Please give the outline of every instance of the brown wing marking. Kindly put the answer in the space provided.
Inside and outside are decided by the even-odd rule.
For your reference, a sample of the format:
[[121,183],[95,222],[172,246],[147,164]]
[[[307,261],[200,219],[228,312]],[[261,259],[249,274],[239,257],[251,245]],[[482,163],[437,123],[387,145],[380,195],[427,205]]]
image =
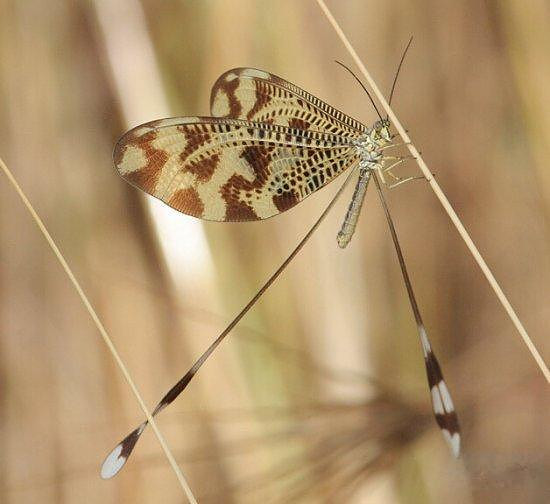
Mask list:
[[218,105],[219,109],[223,112],[222,116],[232,117],[236,118],[241,116],[242,108],[241,102],[237,98],[235,94],[236,90],[239,85],[238,79],[229,75],[224,79],[219,81],[218,91],[219,89]]
[[[263,109],[267,107],[273,100],[273,96],[263,88],[259,83],[256,86],[255,100],[251,109],[247,112],[246,116],[247,120],[253,121],[259,116],[259,112]],[[271,119],[270,117],[264,117],[263,119],[265,123],[265,121]],[[262,121],[258,119],[258,122],[262,122]],[[239,117],[237,116],[230,116],[233,117]]]
[[[152,144],[156,137],[155,131],[149,131],[142,135],[140,135],[139,127],[126,135],[126,155],[134,157],[141,166],[140,170],[130,172],[127,177],[130,183],[144,189],[146,191],[150,191],[156,186],[163,167],[167,162],[169,157],[167,153],[162,149],[155,148]],[[122,151],[115,149],[114,156],[114,162],[117,167],[122,162]]]
[[297,194],[291,190],[280,195],[273,196],[273,201],[279,212],[283,212],[293,207],[300,201]]
[[221,194],[227,205],[226,220],[234,221],[251,220],[257,220],[259,217],[253,207],[247,202],[242,200],[242,193],[249,200],[256,194],[261,194],[261,189],[267,182],[269,175],[269,165],[272,160],[269,152],[269,148],[260,144],[259,146],[249,146],[243,147],[240,157],[251,167],[254,172],[254,176],[252,180],[248,180],[244,177],[240,175],[233,175],[220,190]]
[[192,186],[187,188],[179,189],[173,194],[168,202],[169,205],[175,209],[185,214],[197,217],[202,217],[204,210],[204,205],[197,191]]

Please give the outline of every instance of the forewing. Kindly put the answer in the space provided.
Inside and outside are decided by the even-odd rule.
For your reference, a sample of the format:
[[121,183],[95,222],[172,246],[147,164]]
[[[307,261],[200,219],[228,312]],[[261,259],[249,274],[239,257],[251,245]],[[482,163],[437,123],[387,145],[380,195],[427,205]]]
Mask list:
[[356,136],[367,130],[364,125],[297,86],[279,77],[264,71],[251,68],[238,68],[229,71],[220,76],[213,87],[211,95],[211,112],[213,116],[247,120],[287,126],[295,128],[322,131],[345,136]]
[[336,177],[357,160],[356,150],[350,139],[341,136],[280,126],[228,119],[186,117],[158,120],[136,127],[125,134],[115,146],[114,162],[121,176],[133,185],[158,198],[180,212],[207,220],[220,221],[247,221],[265,219],[287,210]]

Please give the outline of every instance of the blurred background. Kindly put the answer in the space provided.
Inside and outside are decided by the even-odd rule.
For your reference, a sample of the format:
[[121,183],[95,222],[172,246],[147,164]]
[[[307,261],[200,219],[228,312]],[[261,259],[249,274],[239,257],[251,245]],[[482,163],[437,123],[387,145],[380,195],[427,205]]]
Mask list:
[[[453,460],[432,417],[421,350],[393,247],[372,186],[355,237],[347,250],[340,250],[334,241],[348,202],[344,197],[295,261],[214,355],[181,398],[157,419],[200,503],[542,503],[550,501],[550,450],[548,386],[427,184],[415,181],[387,193],[426,326],[455,401],[463,429],[463,457]],[[369,125],[377,118],[361,88],[332,61],[352,62],[314,1],[190,0],[5,1],[0,2],[0,153],[36,207],[94,303],[149,407],[181,376],[293,248],[337,189],[338,181],[279,217],[255,224],[203,223],[155,203],[124,183],[112,168],[111,153],[116,139],[129,127],[164,116],[209,114],[209,90],[219,74],[235,66],[253,66],[280,75]],[[468,229],[541,352],[548,362],[550,207],[550,7],[547,1],[331,0],[329,6],[382,89],[389,90],[402,51],[410,35],[415,35],[394,96],[395,110]],[[124,470],[112,481],[99,480],[99,467],[106,453],[144,417],[71,285],[5,178],[0,176],[0,503],[180,503],[187,502],[153,434],[147,431]],[[398,174],[416,174],[417,166],[409,162]]]

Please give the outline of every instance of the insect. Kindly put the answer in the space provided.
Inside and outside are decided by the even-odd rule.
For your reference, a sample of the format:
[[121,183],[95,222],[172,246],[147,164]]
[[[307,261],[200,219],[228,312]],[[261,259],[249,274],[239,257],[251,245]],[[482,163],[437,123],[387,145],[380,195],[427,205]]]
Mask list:
[[[380,117],[371,128],[366,126],[288,81],[267,72],[251,68],[239,68],[225,72],[214,84],[211,96],[211,117],[182,117],[156,120],[131,129],[118,142],[114,151],[114,165],[126,181],[185,214],[211,221],[250,221],[266,219],[288,210],[347,170],[359,172],[355,192],[337,239],[340,246],[345,247],[351,240],[370,178],[374,179],[387,218],[416,322],[423,352],[435,418],[454,455],[458,456],[460,449],[460,431],[452,400],[422,322],[391,217],[380,187],[379,178],[390,188],[412,178],[399,178],[391,170],[405,158],[386,154],[387,150],[396,147],[388,119]],[[325,211],[292,253],[245,307],[158,404],[152,414],[157,415],[182,392],[218,345],[272,283],[305,243],[343,190],[343,185]],[[111,478],[122,468],[147,425],[146,420],[120,442],[105,459],[101,471],[102,478]],[[391,101],[399,68],[389,97]]]

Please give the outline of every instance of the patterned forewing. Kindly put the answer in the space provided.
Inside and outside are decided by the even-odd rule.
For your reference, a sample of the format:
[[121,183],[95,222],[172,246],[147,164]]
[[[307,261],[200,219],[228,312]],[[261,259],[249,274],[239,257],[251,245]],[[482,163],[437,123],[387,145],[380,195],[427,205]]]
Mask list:
[[367,129],[364,125],[295,85],[279,77],[264,71],[250,68],[238,68],[229,71],[220,76],[212,88],[211,99],[211,112],[213,116],[246,120],[288,126],[295,128],[322,131],[344,136],[357,136]]
[[349,138],[323,133],[244,121],[197,117],[165,119],[151,122],[135,128],[124,135],[115,146],[114,161],[120,174],[129,182],[166,203],[180,212],[207,220],[220,221],[245,221],[265,219],[287,210],[336,177],[357,160],[357,153]]

